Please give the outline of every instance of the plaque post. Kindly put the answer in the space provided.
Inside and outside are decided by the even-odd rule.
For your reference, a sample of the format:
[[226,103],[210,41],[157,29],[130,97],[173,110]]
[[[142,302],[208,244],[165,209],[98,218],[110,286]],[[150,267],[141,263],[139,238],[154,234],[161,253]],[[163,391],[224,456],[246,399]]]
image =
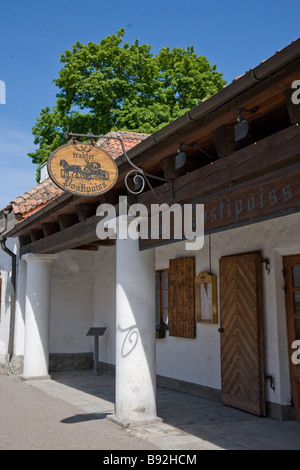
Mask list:
[[99,370],[98,362],[99,356],[99,336],[103,336],[106,330],[106,327],[91,327],[87,333],[87,336],[93,336],[94,338],[93,362],[93,375],[100,375]]

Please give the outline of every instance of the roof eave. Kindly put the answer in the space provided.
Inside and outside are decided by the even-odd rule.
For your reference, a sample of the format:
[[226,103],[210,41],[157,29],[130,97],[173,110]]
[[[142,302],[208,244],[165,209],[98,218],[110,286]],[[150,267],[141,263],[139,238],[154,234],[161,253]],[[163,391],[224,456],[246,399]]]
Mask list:
[[[157,131],[127,152],[132,160],[147,151],[150,150],[174,135],[182,131],[190,125],[202,119],[206,116],[227,103],[246,90],[275,73],[300,56],[300,38],[299,38],[283,49],[277,52],[271,57],[262,62],[254,68],[248,71],[240,77],[233,80],[231,84],[227,85],[218,92],[202,102],[183,115],[161,129]],[[126,157],[122,155],[116,160],[118,168],[127,162]]]
[[68,202],[69,199],[73,199],[74,195],[70,193],[66,192],[55,198],[46,205],[42,207],[32,214],[28,216],[19,222],[10,230],[4,233],[6,238],[11,237],[15,237],[20,232],[33,222],[34,222],[43,215],[56,208],[60,204]]

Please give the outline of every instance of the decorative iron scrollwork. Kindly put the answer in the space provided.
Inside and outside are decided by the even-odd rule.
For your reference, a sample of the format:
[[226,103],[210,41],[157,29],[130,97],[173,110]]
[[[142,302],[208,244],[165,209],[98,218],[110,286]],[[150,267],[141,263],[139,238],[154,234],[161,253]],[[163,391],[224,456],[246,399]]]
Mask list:
[[[172,195],[173,193],[173,181],[171,180],[156,176],[157,175],[152,175],[146,172],[133,163],[129,158],[125,149],[124,143],[121,137],[115,137],[102,135],[82,134],[77,134],[66,131],[65,135],[66,139],[71,138],[74,146],[76,150],[81,151],[83,150],[83,146],[90,145],[91,149],[95,145],[94,140],[96,139],[119,140],[122,148],[123,153],[128,163],[135,169],[129,171],[126,175],[124,181],[125,185],[127,189],[131,194],[136,195],[140,194],[144,190],[146,182],[156,199],[161,200],[161,198],[156,194],[154,189],[149,180],[149,178],[158,180],[166,183],[170,183],[172,188]],[[75,137],[82,137],[89,138],[90,142],[82,144],[81,146],[81,142],[75,141]],[[132,176],[134,174],[133,178],[133,182],[135,186],[133,190],[128,183],[128,178]]]

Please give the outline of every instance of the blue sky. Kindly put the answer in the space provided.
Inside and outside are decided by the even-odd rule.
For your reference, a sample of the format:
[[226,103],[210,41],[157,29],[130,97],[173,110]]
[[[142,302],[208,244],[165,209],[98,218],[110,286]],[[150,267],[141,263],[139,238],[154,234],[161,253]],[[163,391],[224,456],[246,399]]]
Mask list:
[[27,190],[36,185],[36,167],[26,153],[34,150],[32,128],[43,106],[54,106],[57,89],[52,82],[57,76],[62,65],[59,61],[60,55],[77,41],[84,43],[97,42],[122,28],[126,31],[124,40],[132,44],[138,38],[141,44],[151,45],[153,54],[164,46],[185,48],[193,45],[197,54],[206,56],[210,63],[217,65],[217,70],[223,73],[228,84],[236,77],[244,73],[300,37],[299,0],[226,0],[154,0],[147,2],[140,0],[0,0],[0,79],[6,84],[6,104],[0,104],[0,209]]

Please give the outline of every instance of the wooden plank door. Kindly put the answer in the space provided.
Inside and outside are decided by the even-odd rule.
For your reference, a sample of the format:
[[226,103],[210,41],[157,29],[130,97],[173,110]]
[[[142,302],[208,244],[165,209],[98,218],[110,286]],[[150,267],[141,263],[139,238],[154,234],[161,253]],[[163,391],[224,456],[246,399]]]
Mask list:
[[295,342],[300,340],[300,253],[299,255],[287,256],[283,258],[286,293],[286,308],[289,356],[290,368],[291,389],[294,417],[296,420],[300,420],[300,353],[296,349],[299,344]]
[[262,417],[265,415],[264,376],[263,357],[262,299],[261,290],[261,255],[255,252],[220,258],[220,321],[221,355],[221,381],[222,403]]

